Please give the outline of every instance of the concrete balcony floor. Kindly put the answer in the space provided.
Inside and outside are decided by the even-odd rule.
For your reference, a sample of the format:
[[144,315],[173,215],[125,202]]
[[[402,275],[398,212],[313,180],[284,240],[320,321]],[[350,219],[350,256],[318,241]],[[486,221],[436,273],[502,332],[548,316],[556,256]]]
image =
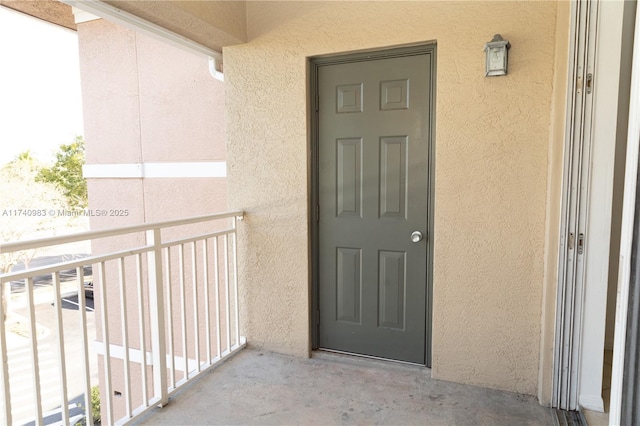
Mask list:
[[139,424],[159,425],[250,424],[286,425],[293,424],[307,425],[358,424],[411,425],[553,425],[552,411],[539,405],[535,397],[441,381],[432,380],[428,369],[407,365],[318,352],[310,359],[291,357],[250,349],[245,349],[214,370],[203,375],[173,397],[165,408],[155,409],[140,419]]

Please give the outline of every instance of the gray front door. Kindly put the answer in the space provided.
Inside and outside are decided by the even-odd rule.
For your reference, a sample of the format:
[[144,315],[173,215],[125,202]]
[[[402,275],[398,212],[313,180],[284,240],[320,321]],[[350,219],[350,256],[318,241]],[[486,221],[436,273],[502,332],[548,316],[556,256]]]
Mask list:
[[[319,347],[422,364],[426,364],[427,318],[427,277],[429,176],[431,75],[431,54],[416,55],[318,66],[318,201],[319,207],[318,244]],[[414,243],[410,237],[414,231],[421,232],[423,239]]]

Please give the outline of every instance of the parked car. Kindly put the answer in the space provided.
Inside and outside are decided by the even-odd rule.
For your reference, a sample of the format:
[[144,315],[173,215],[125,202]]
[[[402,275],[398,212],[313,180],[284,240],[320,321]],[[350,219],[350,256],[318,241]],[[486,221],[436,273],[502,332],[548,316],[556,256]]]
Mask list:
[[94,295],[93,294],[93,281],[91,280],[89,281],[85,281],[84,283],[85,297],[87,297],[93,299]]

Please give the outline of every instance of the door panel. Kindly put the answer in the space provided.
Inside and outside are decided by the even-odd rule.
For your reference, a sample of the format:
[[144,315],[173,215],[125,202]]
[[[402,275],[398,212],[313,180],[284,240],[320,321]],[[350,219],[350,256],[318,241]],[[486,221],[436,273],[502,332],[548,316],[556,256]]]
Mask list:
[[362,138],[337,139],[337,161],[336,170],[337,174],[336,178],[337,186],[336,196],[337,212],[338,217],[347,217],[352,216],[361,217],[362,197],[361,199],[362,175],[361,165],[362,159]]
[[380,204],[380,218],[386,218],[396,217],[399,218],[406,218],[406,163],[407,159],[406,154],[407,136],[401,137],[384,137],[380,138],[381,151],[380,168],[380,192],[379,196]]
[[362,284],[360,270],[361,272],[361,250],[357,249],[341,248],[337,248],[337,274],[336,289],[337,296],[336,300],[337,310],[337,320],[355,323],[360,323],[361,313],[361,309],[360,305]]
[[427,238],[415,243],[409,237],[416,230],[427,236],[428,224],[428,189],[430,140],[431,54],[318,66],[318,101],[319,133],[318,162],[319,243],[318,264],[319,300],[319,346],[323,348],[425,364],[427,307]]
[[404,309],[406,285],[405,275],[406,263],[406,257],[404,252],[379,251],[379,301],[378,326],[385,327],[395,328],[400,330],[404,329],[404,320],[405,314]]

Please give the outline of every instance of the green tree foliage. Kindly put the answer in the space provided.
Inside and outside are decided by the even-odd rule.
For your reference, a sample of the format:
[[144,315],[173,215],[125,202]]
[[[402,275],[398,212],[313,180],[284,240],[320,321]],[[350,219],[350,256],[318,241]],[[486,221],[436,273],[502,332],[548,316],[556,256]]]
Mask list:
[[91,389],[91,398],[92,410],[93,424],[101,424],[101,411],[100,390],[98,386],[93,386]]
[[24,163],[29,165],[32,169],[35,169],[35,159],[32,157],[30,149],[18,154],[16,157],[10,164],[15,165],[20,163]]
[[[57,211],[66,207],[66,199],[57,186],[49,183],[41,182],[36,182],[36,177],[41,166],[31,155],[29,150],[20,154],[12,161],[0,167],[0,245],[4,242],[10,242],[51,235],[58,228],[62,228],[69,225],[71,218],[57,215]],[[36,253],[33,249],[19,252],[0,252],[0,273],[8,273],[17,262],[29,263]],[[1,296],[4,312],[8,313],[11,309],[8,304],[10,299],[10,283],[5,283]]]
[[54,184],[60,188],[67,200],[69,207],[74,208],[84,208],[88,205],[86,180],[82,177],[82,167],[85,162],[85,144],[82,136],[77,136],[74,142],[70,144],[61,144],[56,155],[55,163],[50,167],[42,168],[36,176],[36,181],[50,183]]
[[[68,218],[58,217],[57,211],[65,208],[66,200],[59,188],[54,184],[43,182],[37,182],[36,178],[42,165],[32,157],[29,151],[25,151],[17,156],[14,160],[0,167],[0,243],[38,237],[52,232],[57,228],[67,226]],[[0,253],[0,273],[8,272],[17,261],[28,261],[31,257],[29,253]],[[50,209],[54,211],[53,215],[49,214]]]

